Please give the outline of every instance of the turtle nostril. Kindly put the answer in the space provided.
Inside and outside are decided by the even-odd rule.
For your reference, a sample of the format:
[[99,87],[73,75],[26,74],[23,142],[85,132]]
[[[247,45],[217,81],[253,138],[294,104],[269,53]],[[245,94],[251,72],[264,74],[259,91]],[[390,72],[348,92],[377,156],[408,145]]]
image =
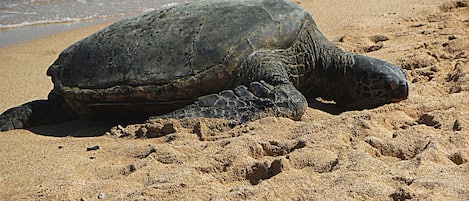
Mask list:
[[400,90],[402,90],[403,98],[407,99],[406,98],[408,97],[409,91],[407,83],[404,83],[400,84]]
[[399,89],[397,91],[399,97],[403,99],[407,99],[408,95],[408,87],[407,83],[403,83],[399,85]]
[[408,87],[407,83],[400,83],[397,88],[393,91],[392,96],[392,102],[398,102],[404,100],[408,98],[408,92],[409,94]]

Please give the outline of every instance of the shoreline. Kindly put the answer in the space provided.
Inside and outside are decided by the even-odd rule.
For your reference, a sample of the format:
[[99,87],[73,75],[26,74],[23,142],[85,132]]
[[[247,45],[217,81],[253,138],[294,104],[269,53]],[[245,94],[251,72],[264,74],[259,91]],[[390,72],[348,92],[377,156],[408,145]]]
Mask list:
[[3,48],[13,46],[17,44],[29,42],[45,37],[49,35],[78,29],[101,24],[106,24],[115,22],[129,16],[124,16],[122,17],[117,17],[101,19],[97,19],[65,23],[60,23],[40,24],[8,29],[0,29],[0,48]]

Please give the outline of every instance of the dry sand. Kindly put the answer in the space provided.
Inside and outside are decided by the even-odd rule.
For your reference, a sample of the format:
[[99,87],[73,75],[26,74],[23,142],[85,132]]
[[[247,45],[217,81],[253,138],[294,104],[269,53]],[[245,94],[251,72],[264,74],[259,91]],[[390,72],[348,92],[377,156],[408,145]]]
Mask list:
[[[360,200],[469,200],[469,1],[413,0],[372,0],[368,1],[350,0],[310,1],[294,1],[311,12],[320,28],[329,39],[344,49],[380,58],[407,68],[410,85],[409,100],[368,110],[339,112],[332,105],[312,104],[300,122],[282,118],[266,118],[232,128],[224,120],[192,119],[184,121],[164,120],[150,124],[121,127],[95,127],[92,122],[77,121],[63,124],[0,133],[0,197],[4,200],[97,200],[100,193],[104,200]],[[30,42],[0,49],[0,63],[2,74],[0,81],[0,111],[27,101],[46,97],[52,86],[44,71],[65,47],[104,26],[100,25],[52,35]],[[99,150],[87,151],[87,147],[99,145]],[[194,128],[183,128],[187,124]]]

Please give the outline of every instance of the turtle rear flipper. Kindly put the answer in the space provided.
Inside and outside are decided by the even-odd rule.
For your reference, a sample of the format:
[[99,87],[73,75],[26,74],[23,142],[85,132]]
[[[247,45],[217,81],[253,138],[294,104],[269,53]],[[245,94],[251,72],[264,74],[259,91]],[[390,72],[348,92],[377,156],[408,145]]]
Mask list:
[[0,131],[5,131],[15,129],[25,128],[42,125],[62,122],[78,118],[74,111],[69,108],[61,96],[50,94],[47,100],[38,100],[30,102],[24,104],[7,110],[0,115]]
[[253,82],[247,87],[243,85],[239,86],[232,90],[226,90],[216,94],[212,94],[201,97],[194,103],[185,107],[164,115],[151,117],[150,119],[163,118],[205,117],[212,118],[222,118],[234,120],[240,123],[254,120],[266,116],[274,116],[285,117],[297,120],[303,115],[307,107],[307,102],[304,96],[291,84],[282,84],[275,86],[269,84],[263,81],[258,82]]

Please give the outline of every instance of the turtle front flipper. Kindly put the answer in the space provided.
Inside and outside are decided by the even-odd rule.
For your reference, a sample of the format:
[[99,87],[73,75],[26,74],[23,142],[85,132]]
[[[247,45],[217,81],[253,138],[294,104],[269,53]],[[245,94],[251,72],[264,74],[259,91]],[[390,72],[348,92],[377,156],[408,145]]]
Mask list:
[[24,104],[7,110],[0,115],[0,131],[4,131],[16,129],[25,128],[36,126],[62,122],[70,120],[77,118],[77,115],[67,105],[61,96],[56,95],[51,93],[47,100],[37,100],[30,102]]
[[297,120],[303,115],[307,107],[307,102],[304,96],[291,84],[283,84],[275,86],[269,84],[263,81],[250,83],[249,88],[243,85],[239,86],[232,90],[227,90],[214,94],[212,94],[201,97],[194,103],[185,107],[164,115],[151,117],[150,119],[163,118],[205,117],[212,118],[222,118],[234,120],[240,123],[250,121],[267,116],[274,116],[285,117]]
[[285,62],[289,59],[277,51],[263,50],[254,53],[249,56],[243,66],[239,70],[237,78],[235,80],[240,83],[249,83],[249,87],[238,83],[234,89],[208,95],[201,97],[194,103],[183,108],[162,116],[157,116],[152,118],[172,118],[195,117],[222,118],[235,120],[241,123],[254,120],[266,116],[286,117],[296,120],[300,119],[308,107],[307,101],[301,92],[296,89],[294,85],[290,82],[287,70],[288,66]]

